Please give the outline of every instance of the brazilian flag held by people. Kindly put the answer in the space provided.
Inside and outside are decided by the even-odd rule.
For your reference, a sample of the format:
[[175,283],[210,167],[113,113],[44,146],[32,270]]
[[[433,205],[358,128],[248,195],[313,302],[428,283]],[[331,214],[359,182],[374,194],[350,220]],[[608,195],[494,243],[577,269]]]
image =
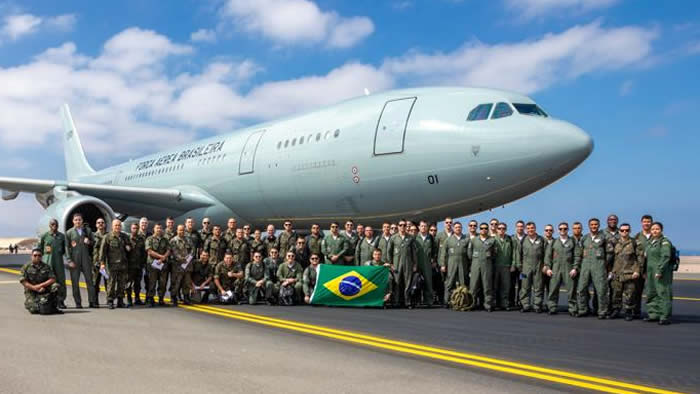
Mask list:
[[345,266],[320,264],[316,284],[310,302],[315,305],[366,307],[382,307],[384,303],[384,296],[388,285],[389,275],[388,268],[381,266]]

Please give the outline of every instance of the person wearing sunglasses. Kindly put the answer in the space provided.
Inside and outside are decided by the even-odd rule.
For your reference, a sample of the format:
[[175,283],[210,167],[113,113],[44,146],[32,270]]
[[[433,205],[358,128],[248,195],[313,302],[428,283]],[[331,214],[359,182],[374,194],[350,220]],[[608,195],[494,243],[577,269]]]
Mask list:
[[378,240],[377,248],[382,251],[381,259],[385,262],[390,264],[393,260],[389,249],[391,241],[391,237],[394,235],[391,232],[391,224],[388,222],[384,222],[382,225],[382,233],[379,235]]
[[396,279],[397,305],[405,308],[408,304],[408,293],[410,286],[413,273],[418,270],[418,252],[414,238],[408,234],[406,220],[400,220],[398,223],[398,231],[391,239],[390,248],[393,259],[392,264],[396,271]]
[[323,237],[320,231],[320,225],[315,223],[311,227],[311,232],[306,238],[306,244],[309,249],[310,253],[314,253],[318,255],[320,262],[325,261],[322,252],[322,243]]
[[436,247],[434,238],[429,234],[428,230],[429,226],[427,221],[421,220],[418,226],[418,233],[414,236],[418,252],[418,267],[425,280],[423,291],[423,303],[429,307],[433,305],[434,301],[433,280],[432,276],[433,270],[433,266],[436,262],[437,258],[435,254]]
[[325,263],[328,264],[343,265],[344,263],[343,256],[347,255],[348,243],[346,238],[339,233],[339,225],[336,221],[330,224],[330,234],[324,237],[322,243],[322,251],[326,259]]
[[293,224],[291,220],[285,220],[283,224],[283,230],[278,237],[278,246],[280,254],[284,255],[285,253],[294,249],[295,245],[294,243],[298,237],[296,233],[293,228]]
[[96,220],[96,231],[91,234],[93,238],[91,242],[92,248],[92,264],[93,262],[92,273],[93,280],[92,284],[98,304],[99,302],[99,296],[101,288],[101,284],[103,284],[106,290],[108,286],[108,279],[100,272],[99,255],[100,246],[102,245],[102,241],[107,234],[106,229],[105,221],[102,217]]
[[558,225],[558,235],[548,247],[545,252],[545,272],[551,279],[549,293],[546,293],[549,313],[551,315],[556,314],[557,310],[560,290],[562,284],[567,292],[568,302],[568,311],[571,316],[575,316],[577,312],[576,290],[580,251],[578,242],[568,235],[568,223],[563,222]]
[[344,231],[340,234],[346,238],[346,242],[348,243],[346,253],[343,257],[344,265],[359,265],[355,261],[355,256],[356,248],[359,242],[360,237],[354,230],[354,222],[351,220],[347,220],[344,226]]
[[263,262],[262,254],[258,251],[258,252],[253,253],[253,259],[245,268],[245,279],[248,295],[248,299],[249,305],[254,305],[260,300],[264,300],[268,305],[272,305],[272,299],[273,284],[269,278],[269,273]]
[[274,246],[270,251],[268,256],[263,261],[265,267],[268,272],[268,277],[271,282],[273,287],[272,290],[271,302],[276,303],[277,296],[279,293],[279,279],[277,276],[277,272],[279,267],[283,261],[279,254],[279,250]]
[[295,254],[295,260],[300,263],[300,264],[304,269],[310,265],[310,258],[311,252],[306,244],[306,240],[304,236],[300,236],[296,239],[293,251]]
[[515,241],[513,255],[515,268],[511,272],[511,287],[509,291],[509,304],[516,309],[520,308],[519,292],[522,286],[521,274],[517,267],[522,255],[522,243],[526,236],[525,229],[525,223],[522,219],[515,222],[515,232],[511,238]]
[[527,222],[526,227],[527,235],[522,242],[522,248],[521,257],[518,263],[518,269],[521,273],[522,286],[520,290],[520,300],[522,307],[521,312],[525,313],[533,310],[537,313],[542,313],[543,295],[542,279],[543,274],[542,270],[544,265],[545,245],[545,240],[537,234],[535,222]]
[[199,234],[202,244],[206,242],[212,235],[212,225],[211,220],[209,217],[205,217],[202,221],[202,229],[199,230]]
[[59,286],[56,282],[56,277],[51,267],[42,261],[42,248],[33,248],[31,256],[31,261],[23,265],[20,271],[20,276],[19,281],[24,288],[25,300],[25,308],[32,314],[40,314],[44,315],[53,314],[60,314],[64,313],[57,308],[57,294],[59,291]]
[[65,301],[66,297],[65,274],[65,269],[63,260],[66,253],[66,239],[64,234],[58,231],[58,221],[52,218],[49,222],[49,230],[40,237],[38,246],[43,252],[43,261],[52,267],[56,278],[56,282],[59,287],[57,295],[57,303],[59,308],[66,309]]
[[511,286],[511,271],[515,270],[514,265],[515,264],[513,256],[516,241],[506,233],[507,227],[506,223],[501,222],[497,224],[497,235],[494,239],[494,246],[496,255],[494,261],[494,303],[497,308],[508,311],[512,309],[512,305],[508,297]]
[[495,254],[494,239],[489,236],[489,226],[486,222],[479,224],[479,235],[471,240],[469,244],[467,253],[471,260],[470,279],[470,290],[477,299],[476,304],[478,308],[482,307],[488,312],[492,312],[494,307],[493,304],[493,261]]
[[614,260],[612,272],[613,276],[610,283],[612,295],[611,311],[610,318],[616,318],[620,316],[620,312],[623,312],[625,320],[629,321],[633,320],[634,314],[636,288],[637,280],[641,275],[641,267],[644,263],[644,256],[642,250],[639,249],[636,240],[630,237],[631,226],[627,223],[623,223],[619,228],[619,238],[614,248]]
[[82,214],[76,213],[72,217],[73,227],[66,232],[66,253],[72,285],[72,293],[76,308],[82,308],[81,302],[80,275],[82,273],[84,277],[87,288],[89,304],[91,308],[98,308],[97,296],[94,287],[90,285],[93,281],[92,270],[92,232],[84,223]]
[[468,223],[468,236],[470,240],[473,239],[478,236],[478,228],[479,226],[477,221],[475,220],[470,220]]
[[312,253],[309,259],[310,265],[304,269],[303,276],[303,285],[304,301],[306,304],[310,304],[312,294],[314,290],[316,283],[320,262],[320,256],[316,253]]
[[[551,279],[551,275],[547,273],[547,268],[546,265],[543,269],[543,296],[544,298],[543,305],[546,309],[547,305],[547,299],[549,292]],[[553,235],[554,231],[552,224],[547,224],[544,228],[544,233],[543,237],[545,241],[545,256],[546,254],[546,250],[551,247],[552,242],[553,243],[554,239]]]

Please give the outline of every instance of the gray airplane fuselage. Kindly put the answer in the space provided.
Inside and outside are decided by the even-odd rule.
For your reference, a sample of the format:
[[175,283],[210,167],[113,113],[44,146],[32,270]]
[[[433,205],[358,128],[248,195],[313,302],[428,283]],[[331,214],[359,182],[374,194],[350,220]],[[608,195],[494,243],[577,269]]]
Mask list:
[[292,219],[299,228],[314,222],[324,225],[332,221],[352,218],[363,223],[374,224],[406,218],[422,218],[436,222],[447,216],[457,217],[499,206],[532,193],[566,175],[587,158],[593,148],[591,138],[575,125],[548,117],[521,114],[511,106],[513,114],[504,118],[467,121],[468,113],[481,103],[535,103],[528,97],[500,90],[457,88],[420,88],[387,92],[356,98],[309,113],[259,125],[217,136],[127,162],[78,179],[78,182],[154,188],[175,188],[205,194],[217,203],[212,206],[185,212],[143,206],[127,201],[107,201],[115,211],[132,217],[145,216],[158,221],[167,216],[201,218],[208,215],[216,223],[224,224],[230,216],[259,227],[269,223],[277,224],[286,219]]

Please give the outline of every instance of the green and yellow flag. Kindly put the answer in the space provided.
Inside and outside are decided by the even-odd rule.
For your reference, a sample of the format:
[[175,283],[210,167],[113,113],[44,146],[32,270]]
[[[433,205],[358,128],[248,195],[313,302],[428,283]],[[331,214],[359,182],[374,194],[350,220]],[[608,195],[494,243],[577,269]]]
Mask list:
[[381,266],[345,266],[321,264],[319,270],[315,287],[311,299],[311,304],[322,305],[363,307],[367,306],[382,307],[384,303],[384,297],[388,285],[389,273],[388,268]]

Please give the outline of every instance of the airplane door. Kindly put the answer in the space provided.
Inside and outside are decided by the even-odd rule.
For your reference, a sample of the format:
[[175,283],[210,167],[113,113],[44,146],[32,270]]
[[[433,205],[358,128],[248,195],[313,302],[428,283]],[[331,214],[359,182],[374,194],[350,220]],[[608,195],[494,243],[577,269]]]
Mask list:
[[254,172],[254,163],[256,151],[262,136],[266,130],[261,130],[254,133],[249,136],[241,153],[240,161],[239,166],[239,175],[249,174]]
[[391,100],[386,102],[380,116],[375,133],[374,148],[374,155],[390,154],[403,152],[406,128],[410,114],[417,97],[410,97],[401,99]]

